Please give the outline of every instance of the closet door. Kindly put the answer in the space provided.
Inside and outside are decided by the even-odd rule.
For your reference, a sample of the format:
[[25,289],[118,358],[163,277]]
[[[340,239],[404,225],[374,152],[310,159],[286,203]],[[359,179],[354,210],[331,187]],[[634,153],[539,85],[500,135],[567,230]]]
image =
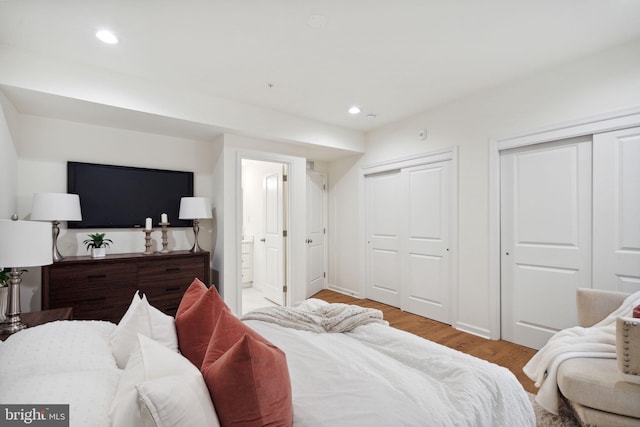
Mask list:
[[366,176],[366,216],[367,244],[366,275],[367,297],[440,322],[452,324],[452,295],[455,291],[452,278],[452,251],[451,244],[452,228],[455,224],[453,202],[455,195],[452,175],[453,171],[452,160],[442,160]]
[[404,216],[401,172],[397,170],[366,176],[366,230],[367,239],[366,282],[367,298],[397,307],[400,307],[400,295],[402,256],[401,238]]
[[503,339],[533,348],[541,348],[556,331],[576,324],[575,294],[578,287],[591,287],[591,138],[576,138],[568,140],[508,150],[501,153],[501,303],[502,335]]
[[594,135],[593,178],[594,185],[593,284],[593,288],[627,292],[631,293],[640,290],[640,128],[635,128]]
[[451,184],[450,179],[451,161],[446,161],[404,169],[402,172],[406,198],[403,211],[406,215],[402,222],[406,228],[404,234],[406,252],[403,257],[404,267],[402,302],[402,310],[427,317],[450,325],[450,262],[449,258],[451,207]]

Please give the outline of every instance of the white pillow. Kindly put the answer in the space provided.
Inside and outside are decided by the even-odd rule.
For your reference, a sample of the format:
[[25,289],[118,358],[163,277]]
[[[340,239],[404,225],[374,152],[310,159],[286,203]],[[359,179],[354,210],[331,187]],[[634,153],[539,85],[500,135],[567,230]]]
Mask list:
[[141,299],[136,292],[128,309],[111,335],[110,342],[112,352],[118,367],[122,369],[126,366],[129,356],[137,344],[137,334],[140,333],[157,341],[173,351],[178,351],[178,344],[174,318],[163,313],[149,304],[145,295]]
[[119,382],[109,413],[112,427],[200,425],[220,426],[203,377],[197,368],[180,354],[172,351],[142,334],[137,334],[137,346],[133,351]]
[[144,382],[136,387],[138,392],[141,417],[146,427],[185,426],[207,425],[216,427],[220,425],[206,385],[201,375],[183,375],[181,376],[170,376]]

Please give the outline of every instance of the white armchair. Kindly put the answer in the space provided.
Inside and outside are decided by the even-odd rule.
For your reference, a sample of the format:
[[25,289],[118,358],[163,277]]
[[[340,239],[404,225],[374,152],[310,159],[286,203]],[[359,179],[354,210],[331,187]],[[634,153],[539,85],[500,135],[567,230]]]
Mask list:
[[[558,367],[558,387],[564,398],[570,405],[583,426],[624,427],[640,427],[640,319],[626,318],[617,318],[617,359],[589,358],[573,358],[565,361]],[[589,327],[603,319],[619,307],[628,294],[590,289],[578,289],[577,296],[578,319],[580,326]]]

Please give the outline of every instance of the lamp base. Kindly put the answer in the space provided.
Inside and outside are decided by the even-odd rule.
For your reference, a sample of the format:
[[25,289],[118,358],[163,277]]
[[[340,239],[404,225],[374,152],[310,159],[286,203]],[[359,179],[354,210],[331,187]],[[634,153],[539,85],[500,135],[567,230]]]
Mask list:
[[0,324],[0,332],[4,334],[12,334],[28,327],[20,318],[20,288],[22,271],[17,268],[13,267],[9,273],[10,278],[9,282],[6,317],[5,321]]
[[199,222],[198,218],[193,220],[194,240],[194,244],[192,248],[191,248],[189,252],[196,253],[198,253],[203,252],[198,243],[199,226]]
[[19,314],[14,315],[8,315],[5,321],[0,324],[0,334],[12,334],[19,331],[27,328],[29,326],[22,322]]

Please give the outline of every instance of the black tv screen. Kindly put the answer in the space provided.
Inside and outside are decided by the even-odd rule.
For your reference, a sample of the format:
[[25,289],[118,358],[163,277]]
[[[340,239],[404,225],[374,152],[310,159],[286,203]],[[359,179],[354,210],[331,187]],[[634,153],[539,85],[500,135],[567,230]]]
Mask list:
[[192,220],[179,220],[178,216],[181,197],[193,196],[194,184],[194,172],[152,169],[74,162],[67,162],[67,192],[79,195],[83,221],[68,221],[68,228],[144,228],[146,218],[151,216],[154,229],[158,227],[162,213],[166,213],[171,227],[188,227],[192,225]]

